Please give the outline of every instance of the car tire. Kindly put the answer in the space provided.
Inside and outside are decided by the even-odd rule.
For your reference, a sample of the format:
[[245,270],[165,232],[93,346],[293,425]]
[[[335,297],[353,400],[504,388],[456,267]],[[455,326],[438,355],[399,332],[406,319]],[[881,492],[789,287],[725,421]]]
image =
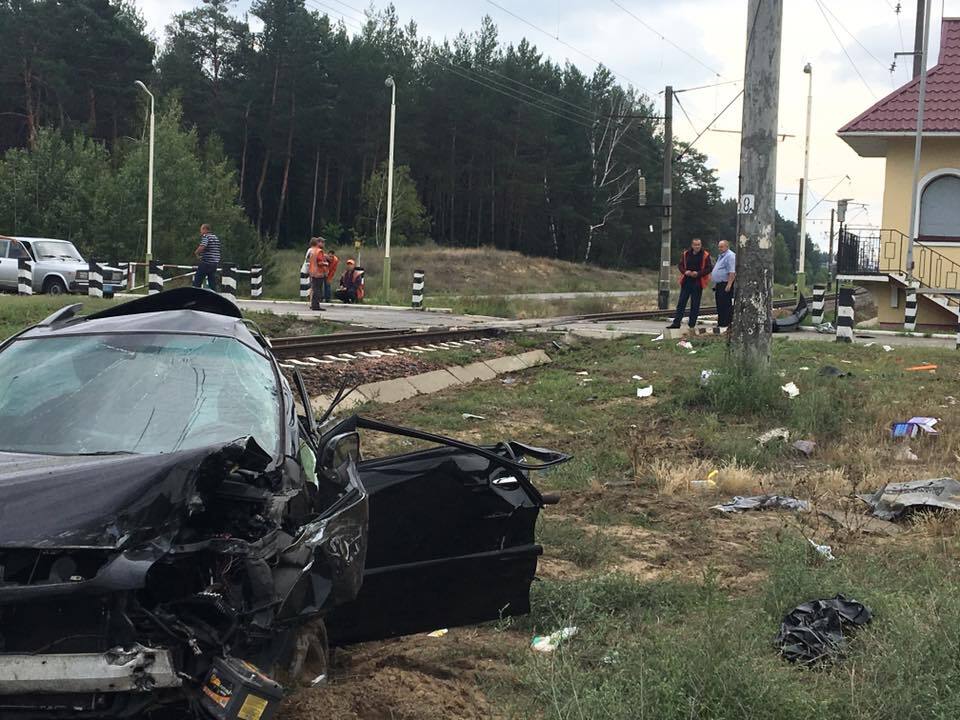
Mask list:
[[67,288],[63,280],[58,277],[53,277],[45,279],[43,286],[43,293],[55,296],[63,295],[67,293]]

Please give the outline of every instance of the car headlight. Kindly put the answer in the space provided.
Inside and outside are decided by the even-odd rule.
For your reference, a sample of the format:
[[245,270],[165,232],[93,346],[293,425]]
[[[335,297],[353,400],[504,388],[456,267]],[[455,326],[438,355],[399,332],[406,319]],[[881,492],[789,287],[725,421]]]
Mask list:
[[80,270],[82,271],[77,271],[75,276],[77,281],[88,281],[89,271],[85,270]]

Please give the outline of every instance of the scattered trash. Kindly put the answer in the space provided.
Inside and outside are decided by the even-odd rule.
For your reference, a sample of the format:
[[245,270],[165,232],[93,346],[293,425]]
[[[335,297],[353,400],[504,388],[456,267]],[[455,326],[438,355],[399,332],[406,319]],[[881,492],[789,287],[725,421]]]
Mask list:
[[711,378],[715,374],[715,370],[702,370],[700,377],[700,385],[703,387],[707,386]]
[[873,342],[868,342],[863,345],[863,347],[867,348],[871,347],[876,344]]
[[788,397],[793,398],[799,396],[800,392],[799,388],[792,381],[781,387],[781,389]]
[[586,371],[578,371],[580,372],[576,372],[575,375],[582,376],[588,376],[590,372]]
[[808,541],[817,553],[829,561],[832,561],[836,559],[832,552],[832,547],[828,545],[821,545],[808,538]]
[[516,383],[516,378],[511,376],[508,376],[501,379],[501,383],[507,385],[511,385]]
[[636,381],[643,381],[643,377],[639,375],[635,375],[631,377],[633,378],[632,379]]
[[697,354],[698,351],[696,350],[691,350],[687,353],[690,355]]
[[951,396],[946,396],[945,398],[944,396],[944,401],[945,405],[950,406],[956,405],[957,401],[955,397]]
[[324,673],[317,676],[310,683],[312,687],[316,687],[324,685],[327,683],[327,674]]
[[687,350],[691,350],[693,347],[691,342],[684,340],[682,340],[677,343],[677,346]]
[[934,364],[923,364],[907,368],[906,367],[906,371],[928,371],[932,372],[938,370],[938,365]]
[[913,452],[909,446],[901,446],[894,455],[894,460],[901,462],[915,462],[919,461],[919,457]]
[[802,366],[798,369],[801,371],[808,371],[811,369],[807,366]]
[[832,365],[825,365],[818,371],[818,375],[828,377],[846,377],[851,375],[851,373],[842,370]]
[[760,445],[765,445],[776,438],[785,442],[789,440],[790,432],[785,428],[775,428],[764,433],[757,437],[757,440]]
[[462,418],[465,420],[485,420],[485,417],[469,413],[462,413]]
[[807,457],[810,457],[814,452],[817,445],[815,441],[803,440],[797,440],[792,445],[793,448]]
[[710,472],[705,480],[697,480],[691,481],[691,487],[694,489],[710,491],[716,489],[717,487],[716,479],[719,474],[718,470],[715,469]]
[[912,438],[916,437],[922,433],[937,436],[939,433],[935,426],[938,422],[937,418],[917,416],[910,419],[904,422],[896,422],[891,425],[891,437],[896,438]]
[[653,396],[653,386],[651,385],[644,388],[638,388],[637,393],[637,398],[645,398]]
[[583,384],[587,383],[591,383],[595,381],[595,379],[591,378],[584,378],[580,380],[581,384]]
[[655,338],[652,339],[652,342],[658,342],[663,340],[664,339],[664,335],[662,332],[660,335]]
[[847,647],[844,631],[867,624],[872,620],[872,611],[861,603],[839,594],[831,599],[817,599],[799,605],[784,617],[775,641],[782,657],[791,662],[814,663],[842,655]]
[[840,360],[841,363],[848,364],[853,364],[853,362],[848,360]]
[[578,632],[578,628],[574,626],[570,627],[566,627],[545,636],[535,636],[532,641],[531,646],[533,650],[546,653],[552,652],[557,649],[562,642],[575,636]]
[[825,322],[820,324],[815,327],[817,333],[826,334],[831,334],[835,332],[835,327],[829,322]]
[[616,665],[619,661],[619,653],[616,649],[601,658],[601,663],[608,665]]
[[440,638],[445,636],[449,633],[449,629],[443,628],[445,629],[439,629],[432,632],[428,633],[428,637],[435,638]]
[[780,509],[798,511],[810,511],[810,502],[787,496],[773,495],[761,495],[746,497],[736,496],[730,501],[712,507],[709,509],[727,513],[736,513],[753,510],[759,510]]
[[888,345],[883,345],[882,347],[885,352],[889,352],[893,351],[894,348],[892,346]]
[[902,518],[908,511],[923,507],[953,510],[960,510],[960,482],[952,478],[945,478],[889,484],[872,494],[858,495],[872,508],[874,516],[883,520],[897,520]]

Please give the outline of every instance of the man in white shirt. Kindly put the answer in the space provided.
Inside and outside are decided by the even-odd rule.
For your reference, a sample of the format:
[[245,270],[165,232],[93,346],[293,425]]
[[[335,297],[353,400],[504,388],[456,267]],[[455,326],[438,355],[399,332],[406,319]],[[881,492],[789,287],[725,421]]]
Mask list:
[[714,266],[711,279],[714,283],[715,298],[718,311],[718,326],[723,327],[729,327],[732,319],[732,310],[734,294],[734,286],[736,275],[736,254],[730,249],[727,240],[720,240],[718,244],[719,254]]

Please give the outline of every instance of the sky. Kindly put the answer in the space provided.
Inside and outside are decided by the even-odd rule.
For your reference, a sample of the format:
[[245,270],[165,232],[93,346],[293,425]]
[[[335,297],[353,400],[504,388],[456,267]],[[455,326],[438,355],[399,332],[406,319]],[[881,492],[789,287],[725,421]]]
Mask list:
[[[675,90],[715,85],[678,94],[674,109],[674,136],[691,142],[742,88],[748,0],[403,0],[392,0],[403,23],[414,19],[421,35],[440,40],[478,29],[484,14],[492,17],[499,29],[501,41],[515,43],[525,37],[557,62],[569,61],[589,73],[602,61],[621,81],[647,93],[662,111],[663,86],[672,85]],[[808,82],[803,65],[811,63],[813,83],[807,231],[819,246],[826,248],[832,200],[848,197],[864,206],[851,206],[847,220],[856,225],[879,225],[882,219],[883,159],[862,159],[835,134],[842,125],[911,78],[912,57],[898,57],[896,71],[890,72],[894,52],[913,50],[915,0],[784,0],[779,117],[780,131],[786,134],[777,147],[777,209],[790,220],[798,217],[798,188],[803,166],[803,144]],[[695,144],[717,171],[725,198],[737,195],[739,134],[708,131]],[[154,36],[162,41],[164,27],[174,14],[201,4],[198,0],[136,0]],[[364,0],[306,0],[307,6],[342,20],[351,33],[363,19]],[[960,0],[932,0],[929,67],[937,61],[941,17],[960,16]],[[737,100],[712,126],[720,130],[740,130],[742,104]],[[243,13],[250,0],[237,0],[237,13]],[[659,175],[661,168],[643,168],[647,176]]]

